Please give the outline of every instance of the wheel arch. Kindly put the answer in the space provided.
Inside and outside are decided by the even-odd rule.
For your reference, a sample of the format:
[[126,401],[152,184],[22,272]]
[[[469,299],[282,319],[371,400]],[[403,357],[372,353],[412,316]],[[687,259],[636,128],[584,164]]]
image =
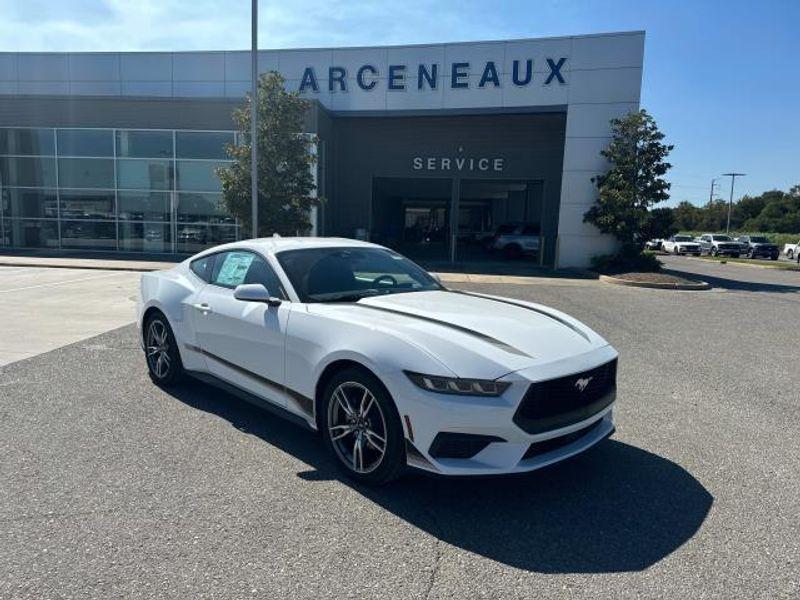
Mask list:
[[142,321],[141,333],[142,339],[144,342],[145,329],[149,319],[151,319],[154,315],[159,314],[163,316],[169,324],[169,319],[162,309],[155,305],[150,305],[144,312],[142,316]]
[[357,369],[365,372],[376,379],[384,389],[393,402],[395,401],[377,373],[363,362],[358,361],[351,357],[346,358],[338,358],[333,360],[325,366],[317,379],[314,391],[314,413],[318,429],[322,431],[323,424],[320,419],[322,418],[320,407],[322,402],[322,397],[325,389],[330,380],[339,372],[346,369],[351,368]]

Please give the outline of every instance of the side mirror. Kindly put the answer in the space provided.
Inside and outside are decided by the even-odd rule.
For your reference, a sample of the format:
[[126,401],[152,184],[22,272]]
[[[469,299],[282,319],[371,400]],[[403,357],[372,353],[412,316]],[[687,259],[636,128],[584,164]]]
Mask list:
[[265,286],[261,284],[243,284],[238,286],[234,290],[234,298],[240,301],[265,303],[271,306],[278,306],[282,302],[279,298],[271,296],[269,292]]

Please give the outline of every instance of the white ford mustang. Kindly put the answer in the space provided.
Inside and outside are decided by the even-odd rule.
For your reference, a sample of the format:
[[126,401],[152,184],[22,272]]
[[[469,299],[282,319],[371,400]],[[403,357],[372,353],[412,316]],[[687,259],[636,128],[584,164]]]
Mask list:
[[376,485],[397,477],[407,465],[445,475],[472,475],[530,471],[579,453],[613,433],[612,406],[615,399],[617,352],[589,327],[560,312],[534,303],[446,289],[438,280],[401,255],[378,245],[346,239],[274,238],[230,243],[207,250],[170,269],[142,275],[138,319],[141,340],[152,380],[167,387],[188,374],[210,382],[320,432],[341,468],[353,478]]

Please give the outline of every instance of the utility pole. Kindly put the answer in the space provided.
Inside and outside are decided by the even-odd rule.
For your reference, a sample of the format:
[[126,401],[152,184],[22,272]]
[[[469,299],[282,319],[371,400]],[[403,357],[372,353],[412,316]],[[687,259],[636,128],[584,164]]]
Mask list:
[[729,234],[732,206],[734,187],[736,177],[742,177],[747,174],[741,173],[732,172],[730,173],[723,174],[723,176],[731,177],[731,183],[729,203],[728,209],[726,230],[726,234]]
[[258,95],[257,91],[258,75],[258,0],[252,0],[251,17],[251,101],[251,174],[252,238],[258,238],[258,188],[257,157],[257,121]]
[[716,178],[712,178],[711,182],[711,186],[709,198],[709,204],[713,203],[714,190],[717,184],[717,180]]

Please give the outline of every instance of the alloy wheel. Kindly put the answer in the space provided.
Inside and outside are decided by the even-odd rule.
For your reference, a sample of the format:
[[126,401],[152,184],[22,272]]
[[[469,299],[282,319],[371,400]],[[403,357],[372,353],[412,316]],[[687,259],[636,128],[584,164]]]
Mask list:
[[165,324],[159,319],[155,319],[150,322],[147,330],[146,347],[147,360],[151,370],[158,379],[163,379],[167,377],[171,367],[171,358],[169,354],[170,348],[168,331]]
[[387,426],[385,417],[379,403],[372,392],[366,386],[354,381],[348,381],[342,383],[335,388],[328,403],[327,425],[331,443],[338,457],[348,468],[357,473],[364,474],[374,471],[383,461],[387,447]]

